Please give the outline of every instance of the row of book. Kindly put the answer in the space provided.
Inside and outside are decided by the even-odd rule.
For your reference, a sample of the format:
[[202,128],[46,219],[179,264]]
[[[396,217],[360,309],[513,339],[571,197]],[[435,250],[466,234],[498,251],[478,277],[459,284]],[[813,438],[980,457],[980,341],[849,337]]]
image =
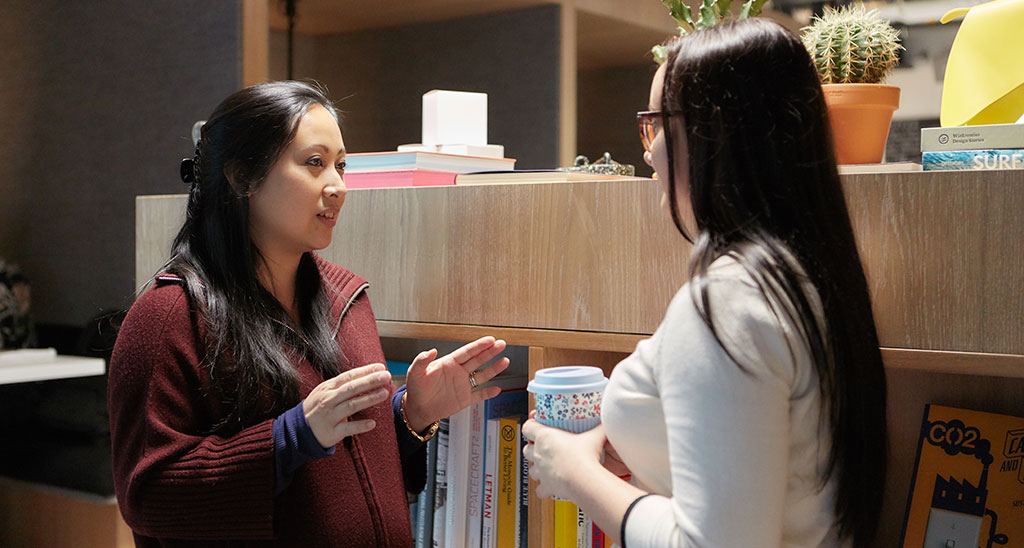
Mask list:
[[496,398],[472,405],[441,422],[438,432],[427,444],[427,485],[411,507],[415,548],[525,548],[527,544],[528,469],[522,453],[521,425],[528,413],[528,396],[525,389],[526,377],[514,377],[491,381],[504,389]]
[[922,168],[927,171],[952,170],[991,170],[1024,169],[1024,123],[947,127],[921,128]]
[[[529,406],[524,377],[512,377],[496,383],[505,390],[495,398],[471,406],[442,421],[438,432],[427,444],[428,482],[411,508],[415,548],[528,548],[528,465],[522,455],[521,427]],[[961,546],[1024,545],[1024,445],[1024,418],[929,404],[924,413],[901,546]],[[609,548],[612,540],[570,501],[555,500],[553,526],[554,548]]]
[[569,501],[555,500],[554,505],[553,531],[554,543],[554,548],[611,548],[613,544],[612,540],[585,514],[576,505]]

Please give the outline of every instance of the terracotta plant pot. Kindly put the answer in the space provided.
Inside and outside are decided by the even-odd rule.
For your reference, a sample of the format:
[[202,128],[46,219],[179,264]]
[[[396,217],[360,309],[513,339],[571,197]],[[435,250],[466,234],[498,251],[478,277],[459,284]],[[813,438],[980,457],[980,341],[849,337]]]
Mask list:
[[824,84],[823,88],[831,122],[838,161],[841,164],[855,164],[880,163],[882,160],[893,113],[899,106],[900,88],[888,85],[854,83],[856,84]]

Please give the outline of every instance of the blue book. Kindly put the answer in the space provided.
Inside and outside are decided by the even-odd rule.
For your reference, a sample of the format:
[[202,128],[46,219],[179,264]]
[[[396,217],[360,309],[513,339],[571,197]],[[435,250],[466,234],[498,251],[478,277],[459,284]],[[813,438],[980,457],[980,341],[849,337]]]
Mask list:
[[426,476],[427,480],[424,488],[417,498],[416,507],[416,517],[414,533],[415,548],[430,548],[432,543],[434,512],[434,494],[436,482],[437,446],[439,436],[435,435],[427,442],[426,453],[427,469]]
[[958,170],[1001,170],[1024,169],[1024,148],[1019,149],[994,149],[922,152],[922,166],[925,171]]
[[506,170],[514,168],[515,160],[510,158],[493,158],[422,151],[391,151],[387,152],[355,153],[346,156],[346,170],[351,172],[386,171],[404,169],[423,169],[464,173],[489,170]]
[[521,416],[525,417],[528,413],[528,392],[522,388],[517,389],[506,389],[496,396],[484,402],[485,407],[484,420],[489,419],[516,416]]

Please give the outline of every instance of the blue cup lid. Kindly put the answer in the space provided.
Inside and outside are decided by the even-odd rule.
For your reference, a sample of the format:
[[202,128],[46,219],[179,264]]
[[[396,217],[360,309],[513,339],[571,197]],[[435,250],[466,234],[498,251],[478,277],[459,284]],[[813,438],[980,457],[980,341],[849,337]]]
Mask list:
[[538,370],[535,374],[534,379],[528,383],[527,391],[538,394],[558,394],[582,392],[599,392],[603,391],[608,381],[601,368],[590,366],[562,366]]

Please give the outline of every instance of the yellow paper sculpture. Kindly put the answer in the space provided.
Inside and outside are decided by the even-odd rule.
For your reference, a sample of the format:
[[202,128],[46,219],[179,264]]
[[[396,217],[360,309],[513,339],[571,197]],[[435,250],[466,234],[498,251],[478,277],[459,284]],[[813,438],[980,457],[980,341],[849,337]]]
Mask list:
[[1024,67],[1019,54],[1024,51],[1024,0],[996,0],[969,8],[952,9],[940,19],[943,24],[966,15],[954,40],[947,64],[943,86],[940,119],[941,126],[950,126],[1013,123],[1024,113]]

